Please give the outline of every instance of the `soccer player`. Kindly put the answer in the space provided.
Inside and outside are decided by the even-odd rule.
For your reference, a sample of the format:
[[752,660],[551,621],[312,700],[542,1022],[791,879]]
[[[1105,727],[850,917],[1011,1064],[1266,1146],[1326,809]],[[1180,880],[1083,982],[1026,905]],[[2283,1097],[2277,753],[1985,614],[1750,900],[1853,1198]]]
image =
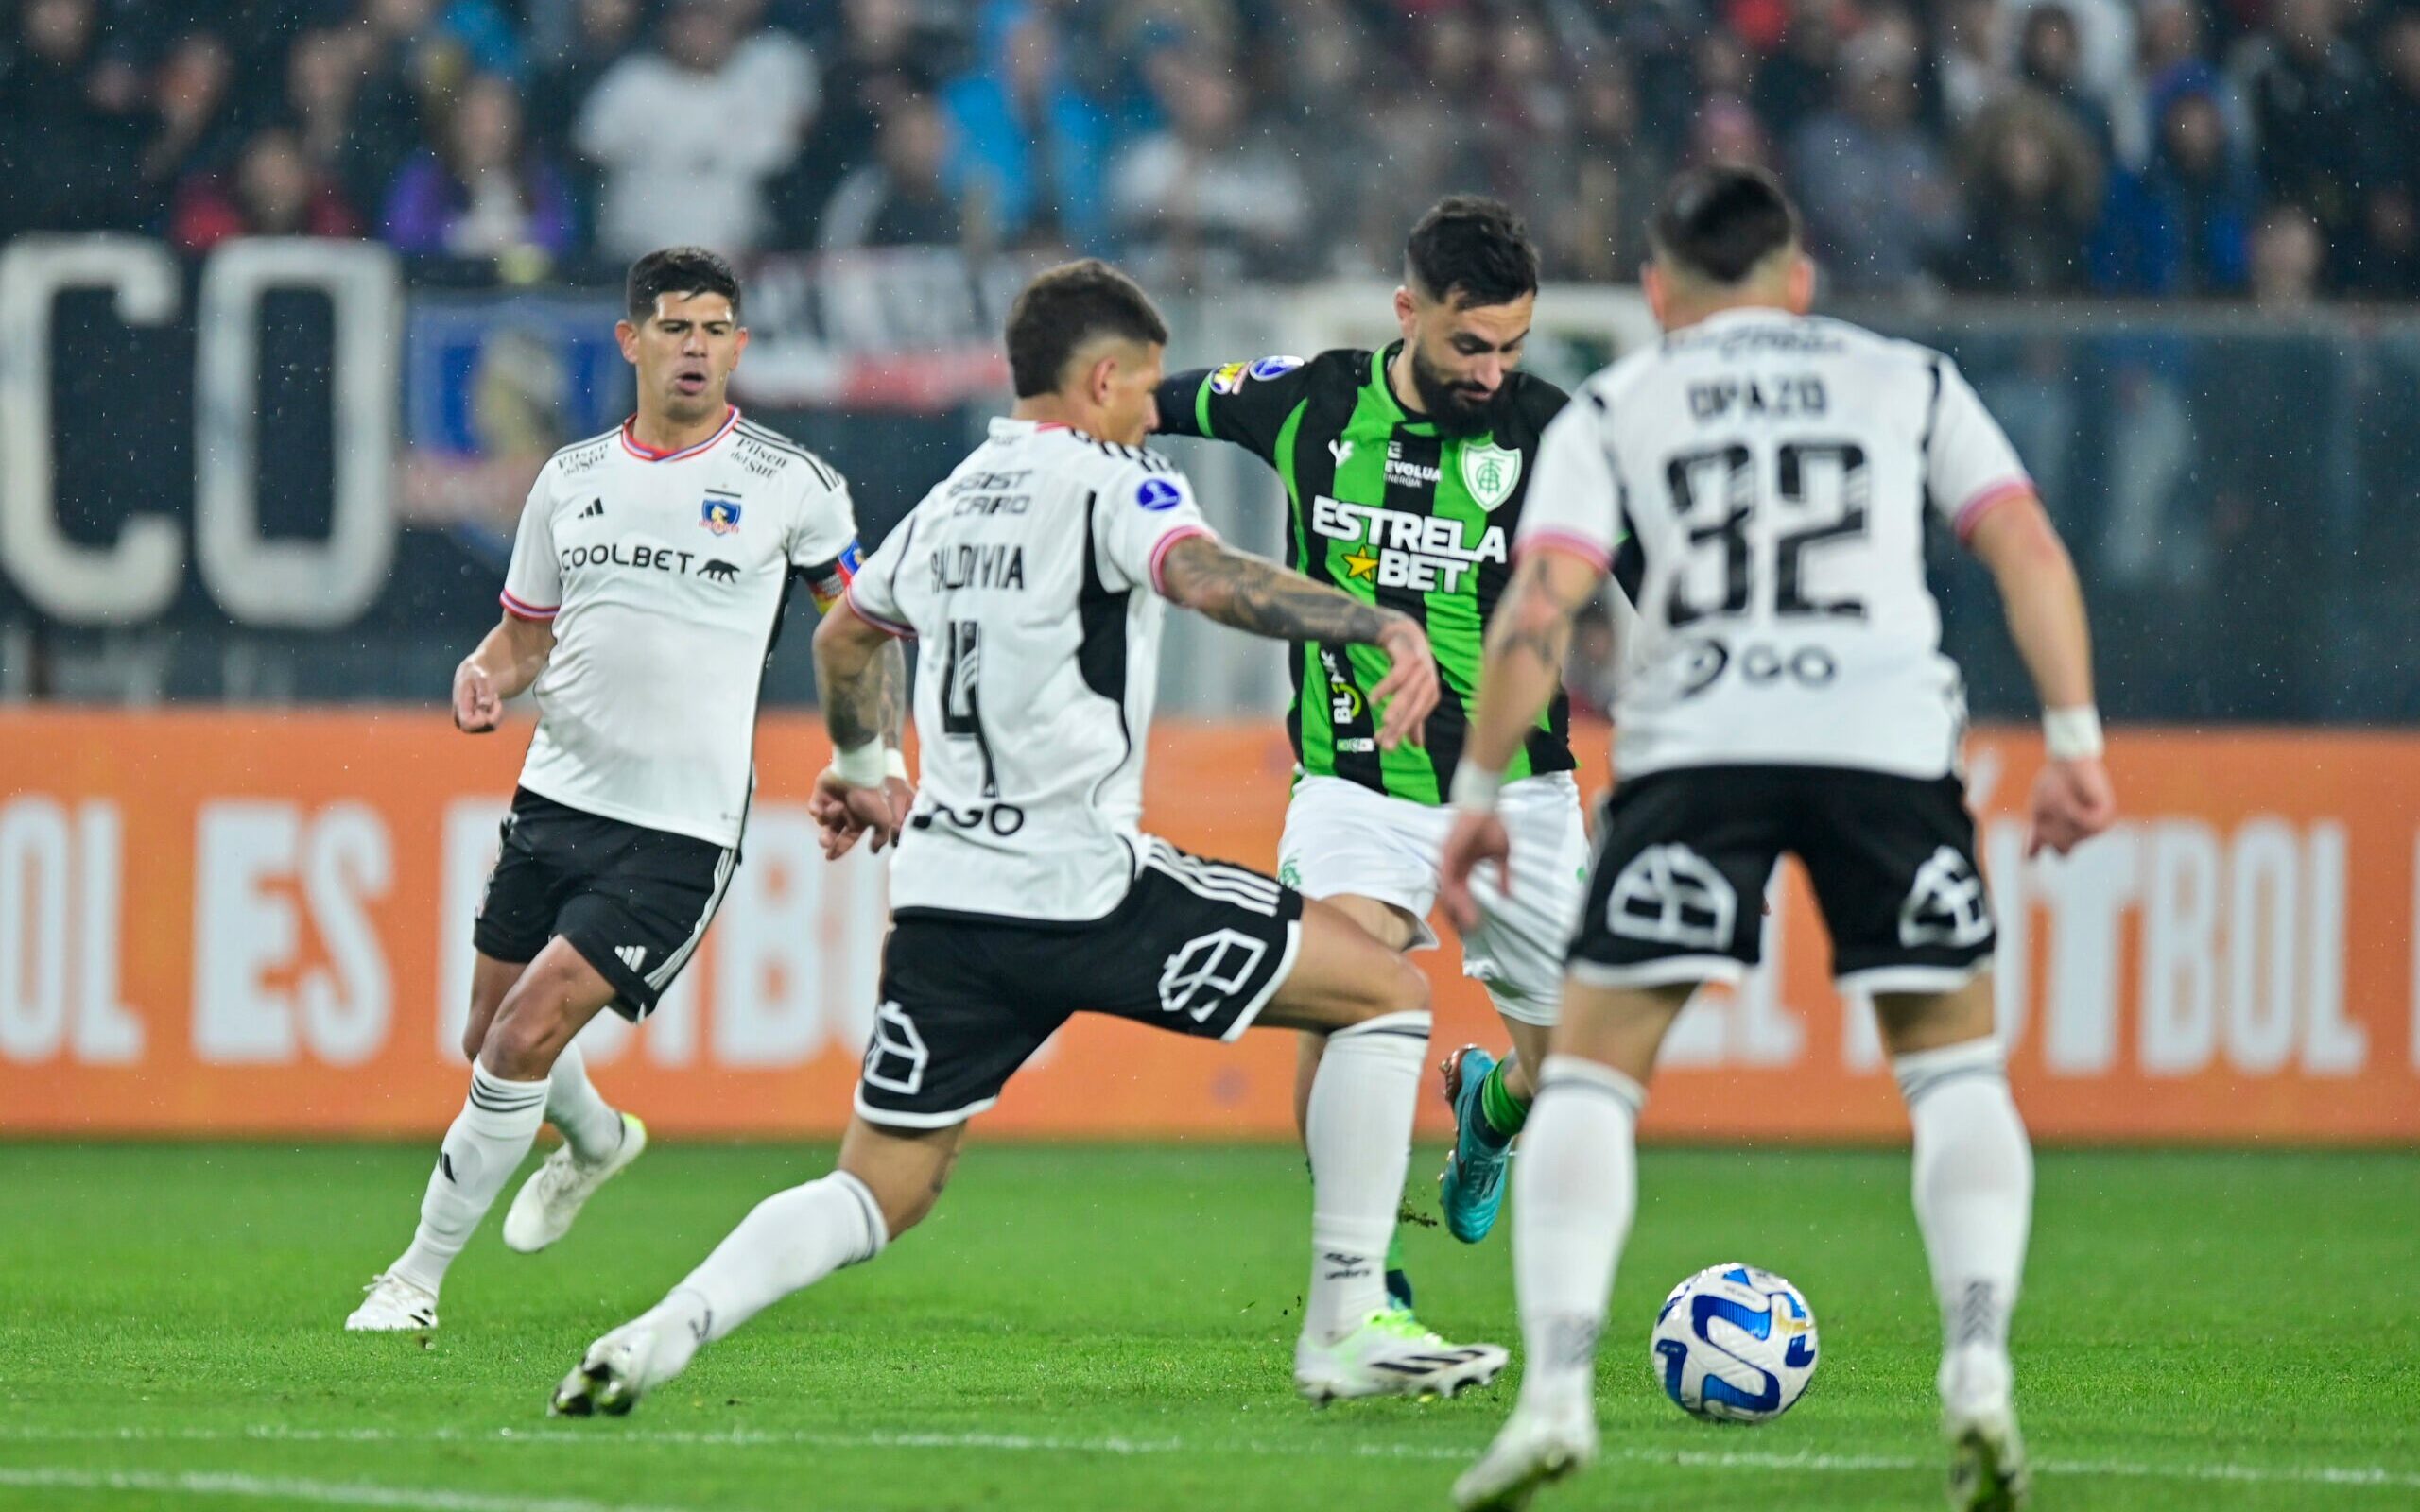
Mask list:
[[1599,828],[1586,910],[1571,950],[1564,1007],[1515,1177],[1514,1266],[1528,1357],[1518,1407],[1490,1452],[1455,1487],[1462,1507],[1512,1507],[1596,1452],[1592,1363],[1616,1261],[1635,1207],[1634,1125],[1661,1040],[1701,982],[1737,980],[1758,958],[1761,896],[1782,852],[1801,858],[1825,920],[1839,986],[1871,993],[1914,1129],[1913,1203],[1945,1322],[1940,1390],[1957,1508],[2011,1508],[2027,1493],[2006,1341],[2030,1229],[2032,1161],[1995,1035],[1990,964],[1996,938],[1958,763],[1964,706],[1959,670],[1943,653],[1922,551],[1927,520],[1951,527],[1996,576],[2012,634],[2042,698],[2048,760],[2031,794],[2032,849],[2064,852],[2108,826],[2116,810],[2094,705],[2086,618],[2072,565],[2007,438],[1947,357],[1806,313],[1813,288],[1793,207],[1763,171],[1719,165],[1680,175],[1655,217],[1645,289],[1667,339],[1593,377],[1546,438],[1512,584],[1492,629],[1477,717],[1452,786],[1457,816],[1443,862],[1448,910],[1469,915],[1472,868],[1519,850],[1498,812],[1503,777],[1557,682],[1573,620],[1626,540],[1644,552],[1634,645],[1616,714],[1617,780]]
[[[1479,674],[1483,633],[1510,576],[1509,551],[1532,487],[1539,437],[1567,397],[1552,385],[1518,370],[1535,306],[1539,258],[1519,217],[1493,199],[1443,199],[1411,231],[1394,308],[1403,336],[1379,352],[1334,349],[1306,361],[1280,356],[1176,375],[1159,392],[1161,430],[1242,444],[1277,469],[1291,503],[1286,560],[1315,581],[1424,622],[1445,684],[1421,746],[1378,748],[1371,694],[1386,664],[1375,654],[1312,640],[1290,660],[1296,699],[1287,720],[1299,771],[1281,841],[1279,879],[1336,907],[1399,952],[1437,945],[1426,920],[1438,889],[1437,859],[1451,815],[1442,800],[1461,748]],[[1461,930],[1465,973],[1483,982],[1514,1047],[1500,1062],[1471,1045],[1445,1062],[1445,1090],[1459,1130],[1440,1188],[1447,1228],[1465,1243],[1483,1239],[1496,1219],[1510,1144],[1523,1125],[1562,990],[1562,954],[1581,905],[1587,845],[1567,735],[1568,707],[1559,691],[1511,756],[1500,812],[1518,838],[1512,886],[1479,885],[1480,911]],[[1298,1067],[1296,1114],[1305,1112],[1322,1040],[1305,1035]],[[1407,1307],[1410,1289],[1392,1263],[1391,1287]]]
[[932,1209],[971,1117],[991,1107],[1012,1074],[1074,1011],[1107,1013],[1203,1039],[1231,1040],[1254,1024],[1329,1033],[1307,1119],[1314,1184],[1310,1276],[1294,1367],[1298,1389],[1312,1400],[1453,1391],[1492,1379],[1507,1358],[1496,1345],[1448,1346],[1386,1305],[1380,1274],[1403,1182],[1429,1018],[1426,979],[1342,914],[1246,868],[1189,855],[1140,830],[1140,804],[1165,599],[1256,634],[1374,649],[1370,737],[1384,750],[1416,740],[1438,695],[1427,639],[1412,619],[1227,548],[1205,526],[1184,475],[1139,445],[1150,428],[1167,327],[1142,290],[1107,265],[1086,260],[1042,272],[1014,301],[1006,338],[1017,399],[1011,415],[890,533],[818,631],[815,650],[837,761],[819,782],[829,850],[894,833],[882,800],[879,735],[899,680],[882,652],[894,634],[917,637],[921,789],[895,852],[878,1013],[836,1172],[767,1199],[655,1308],[596,1341],[552,1399],[558,1413],[620,1412],[684,1368],[697,1349],[839,1267],[870,1260]]
[[[631,267],[618,342],[636,370],[637,412],[615,430],[560,450],[542,470],[525,506],[502,595],[503,618],[456,672],[453,714],[466,733],[495,730],[504,700],[535,684],[540,714],[474,936],[477,953],[464,1051],[474,1061],[467,1103],[445,1135],[410,1246],[372,1283],[346,1328],[362,1332],[435,1328],[439,1292],[448,1267],[531,1146],[541,1122],[553,1121],[565,1142],[519,1192],[504,1226],[511,1248],[535,1252],[563,1235],[589,1196],[646,1148],[644,1125],[607,1105],[588,1080],[574,1037],[602,1008],[642,1020],[693,955],[735,869],[753,781],[752,747],[760,683],[793,583],[804,579],[822,605],[837,602],[858,560],[851,500],[840,475],[789,440],[744,420],[724,395],[747,341],[734,271],[702,248],[651,252]],[[905,806],[904,781],[888,797]]]

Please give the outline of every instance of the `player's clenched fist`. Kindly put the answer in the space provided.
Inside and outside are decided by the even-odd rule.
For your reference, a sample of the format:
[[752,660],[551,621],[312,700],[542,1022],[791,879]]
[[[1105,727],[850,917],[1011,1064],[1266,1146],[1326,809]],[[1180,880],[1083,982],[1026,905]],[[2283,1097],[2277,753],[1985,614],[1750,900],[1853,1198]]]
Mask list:
[[458,730],[472,734],[493,731],[500,722],[503,701],[496,692],[492,676],[475,661],[466,660],[458,667],[453,686],[453,714]]
[[2117,810],[2114,787],[2100,760],[2092,758],[2049,762],[2037,776],[2031,797],[2029,857],[2046,850],[2064,855],[2081,843],[2103,832],[2113,822]]

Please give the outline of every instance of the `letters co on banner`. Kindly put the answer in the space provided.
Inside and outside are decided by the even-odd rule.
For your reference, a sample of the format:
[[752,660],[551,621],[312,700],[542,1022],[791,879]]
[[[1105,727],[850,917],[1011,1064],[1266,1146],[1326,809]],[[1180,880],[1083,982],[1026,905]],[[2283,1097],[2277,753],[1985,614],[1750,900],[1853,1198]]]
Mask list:
[[[96,713],[28,711],[0,716],[0,1134],[433,1133],[458,1108],[472,920],[519,759],[520,739],[461,740],[441,713]],[[2002,945],[1996,981],[2021,1102],[2033,1129],[2049,1140],[2375,1142],[2420,1139],[2420,737],[2268,733],[2218,736],[2127,731],[2111,749],[2128,816],[2116,831],[2066,861],[2026,861],[2022,804],[2039,747],[2031,732],[1978,735],[1969,765]],[[821,862],[803,799],[827,753],[810,720],[768,720],[746,858],[697,964],[643,1030],[603,1021],[582,1042],[610,1091],[672,1132],[794,1135],[837,1133],[876,1011],[884,900],[880,861]],[[1897,1139],[1905,1128],[1865,1005],[1839,1001],[1804,881],[1785,866],[1766,926],[1766,966],[1737,991],[1703,993],[1675,1030],[1648,1119],[1651,1131],[1678,1138]],[[1288,1037],[1251,1035],[1230,1048],[1181,1042],[1126,1023],[1080,1021],[1056,1039],[982,1123],[994,1134],[1290,1136]],[[1155,732],[1147,810],[1167,838],[1199,852],[1270,866],[1287,799],[1288,757],[1280,731],[1254,726],[1164,726]],[[1422,957],[1439,987],[1440,1043],[1500,1034],[1448,947]],[[1584,739],[1583,772],[1603,772],[1601,729]]]

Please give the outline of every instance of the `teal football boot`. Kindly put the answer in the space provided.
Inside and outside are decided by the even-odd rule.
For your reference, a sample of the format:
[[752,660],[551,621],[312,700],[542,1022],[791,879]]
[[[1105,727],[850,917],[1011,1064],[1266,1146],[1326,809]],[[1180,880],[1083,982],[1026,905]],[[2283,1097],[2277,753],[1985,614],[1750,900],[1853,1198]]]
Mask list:
[[1456,1239],[1472,1245],[1484,1239],[1493,1228],[1503,1202],[1505,1177],[1511,1156],[1512,1139],[1496,1133],[1482,1108],[1481,1089],[1496,1060],[1476,1044],[1456,1051],[1443,1064],[1443,1094],[1456,1119],[1457,1138],[1440,1179],[1440,1199],[1446,1227]]

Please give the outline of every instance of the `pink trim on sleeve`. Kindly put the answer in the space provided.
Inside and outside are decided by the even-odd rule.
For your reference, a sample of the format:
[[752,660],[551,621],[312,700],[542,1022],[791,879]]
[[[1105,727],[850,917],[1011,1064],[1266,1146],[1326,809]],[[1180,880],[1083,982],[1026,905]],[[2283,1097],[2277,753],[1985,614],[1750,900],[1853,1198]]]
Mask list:
[[1179,541],[1192,537],[1203,537],[1216,541],[1217,533],[1204,525],[1188,524],[1170,531],[1154,545],[1150,560],[1150,576],[1152,589],[1164,596],[1167,595],[1162,576],[1164,559],[1168,551]]
[[852,579],[839,597],[853,612],[874,627],[892,636],[905,639],[913,639],[917,635],[912,627],[890,620],[867,609],[856,593],[855,578]]
[[1987,487],[1975,494],[1960,507],[1953,518],[1953,527],[1962,543],[1967,541],[1984,515],[1994,508],[2014,499],[2032,494],[2036,489],[2031,478],[2020,475]]
[[553,620],[559,614],[559,607],[540,607],[529,605],[520,600],[509,592],[500,592],[500,602],[509,613],[523,620],[542,623]]
[[1523,532],[1515,542],[1512,555],[1515,562],[1531,550],[1543,547],[1555,549],[1583,558],[1602,573],[1611,569],[1611,555],[1602,544],[1579,534],[1551,528],[1543,527]]

